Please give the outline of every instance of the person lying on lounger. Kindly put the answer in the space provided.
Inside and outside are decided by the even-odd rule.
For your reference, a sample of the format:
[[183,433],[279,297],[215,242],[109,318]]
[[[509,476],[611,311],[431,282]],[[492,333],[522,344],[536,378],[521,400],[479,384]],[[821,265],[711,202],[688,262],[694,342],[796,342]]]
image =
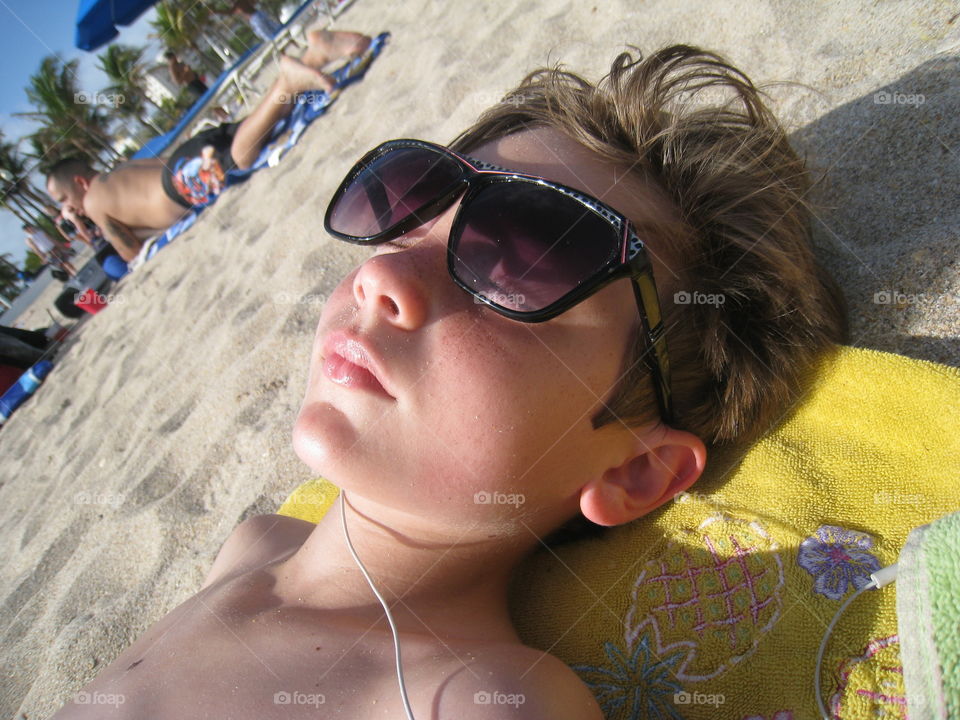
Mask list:
[[[312,90],[332,90],[335,81],[321,69],[332,61],[360,55],[370,46],[371,38],[354,32],[338,31],[312,35],[311,45],[299,60],[281,55],[279,75],[254,111],[240,123],[224,124],[198,134],[178,147],[168,159],[144,159],[125,162],[106,173],[98,173],[83,160],[67,158],[54,165],[48,172],[47,190],[51,197],[66,210],[85,215],[96,223],[123,259],[128,262],[139,254],[144,240],[174,224],[191,207],[204,204],[211,199],[213,187],[198,182],[201,168],[190,164],[189,160],[205,155],[208,159],[205,169],[218,187],[222,181],[221,174],[234,168],[246,169],[253,164],[276,122],[292,112],[297,94]],[[212,155],[217,167],[210,173]]]
[[[600,720],[599,705],[571,668],[545,652],[522,645],[508,612],[508,588],[519,561],[572,522],[612,526],[640,519],[696,482],[704,468],[707,444],[748,441],[769,430],[798,397],[798,378],[818,355],[845,336],[842,297],[810,251],[805,168],[751,82],[719,56],[686,46],[671,46],[638,61],[624,52],[599,86],[557,69],[537,71],[446,147],[418,140],[388,140],[360,159],[330,200],[325,227],[338,239],[372,246],[372,254],[338,283],[320,314],[304,396],[293,430],[293,447],[307,466],[342,489],[338,501],[318,524],[272,514],[247,519],[227,538],[199,592],[160,620],[88,685],[82,697],[115,698],[114,718],[415,718],[419,720]],[[677,98],[692,87],[724,88],[737,98],[720,108]],[[56,718],[105,718],[105,707],[71,701]],[[404,692],[395,669],[394,623],[397,627]]]

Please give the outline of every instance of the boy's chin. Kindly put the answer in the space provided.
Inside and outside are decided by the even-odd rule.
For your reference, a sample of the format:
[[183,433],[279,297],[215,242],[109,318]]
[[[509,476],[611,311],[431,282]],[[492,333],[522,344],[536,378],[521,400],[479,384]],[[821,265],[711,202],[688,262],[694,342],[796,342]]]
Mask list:
[[299,412],[292,430],[292,440],[293,448],[298,457],[314,472],[321,475],[332,471],[344,457],[347,449],[355,446],[357,442],[357,434],[352,425],[340,411],[328,403],[305,401]]

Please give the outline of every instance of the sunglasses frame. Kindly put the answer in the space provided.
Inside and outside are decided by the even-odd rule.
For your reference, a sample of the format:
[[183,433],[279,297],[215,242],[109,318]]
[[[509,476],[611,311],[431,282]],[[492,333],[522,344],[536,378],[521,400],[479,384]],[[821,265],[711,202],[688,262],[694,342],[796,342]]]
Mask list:
[[[379,245],[402,236],[441,214],[462,194],[447,242],[447,264],[450,277],[461,288],[481,303],[509,319],[531,323],[543,322],[558,316],[615,280],[630,277],[647,347],[643,357],[651,374],[662,418],[665,423],[671,423],[673,415],[670,369],[663,320],[651,263],[644,244],[635,231],[629,218],[593,197],[571,187],[536,176],[506,169],[459,154],[445,147],[421,140],[398,139],[385,142],[368,152],[353,166],[332,197],[325,214],[324,225],[327,232],[340,240],[359,245]],[[556,191],[579,203],[585,211],[599,215],[608,223],[619,239],[620,249],[603,266],[561,297],[540,310],[520,311],[501,306],[473,290],[456,275],[455,266],[457,259],[454,247],[459,240],[468,218],[465,210],[482,191],[492,185],[505,182],[533,184]],[[340,233],[331,226],[333,210],[345,193],[370,164],[392,151],[406,148],[425,149],[458,162],[462,174],[427,205],[411,210],[409,216],[382,232],[363,237]]]

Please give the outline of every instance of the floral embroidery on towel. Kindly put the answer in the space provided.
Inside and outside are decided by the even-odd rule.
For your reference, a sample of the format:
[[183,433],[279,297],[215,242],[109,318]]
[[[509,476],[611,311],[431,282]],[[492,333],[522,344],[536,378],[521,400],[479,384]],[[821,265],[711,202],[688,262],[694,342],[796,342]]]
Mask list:
[[903,720],[908,717],[898,635],[872,639],[860,655],[846,658],[840,666],[837,673],[838,681],[837,689],[830,699],[831,718],[838,719],[852,717],[867,717]]
[[[774,713],[769,719],[770,720],[793,720],[793,712],[788,710],[782,710]],[[749,715],[742,719],[745,720],[767,720],[764,716],[758,715]]]
[[607,720],[642,720],[660,718],[683,720],[676,707],[674,696],[684,691],[675,679],[676,666],[686,654],[681,652],[659,656],[652,650],[649,636],[645,635],[635,645],[632,657],[611,642],[604,643],[604,649],[610,663],[603,667],[583,666],[572,666],[592,691]]
[[838,600],[846,594],[850,586],[856,589],[863,587],[870,581],[870,574],[879,570],[881,566],[878,559],[867,550],[873,547],[873,539],[868,534],[829,525],[821,525],[815,534],[802,542],[798,550],[797,563],[814,577],[814,591],[833,600]]

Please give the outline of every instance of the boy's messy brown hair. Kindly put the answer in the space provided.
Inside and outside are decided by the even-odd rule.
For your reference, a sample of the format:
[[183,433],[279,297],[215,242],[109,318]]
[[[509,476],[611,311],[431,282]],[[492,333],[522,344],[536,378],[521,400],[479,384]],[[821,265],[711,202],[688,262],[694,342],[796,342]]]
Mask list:
[[[692,432],[711,445],[749,441],[771,429],[800,396],[799,376],[821,351],[846,338],[845,305],[837,285],[818,264],[811,249],[810,209],[806,197],[811,183],[804,163],[789,145],[785,132],[750,79],[717,54],[685,45],[673,45],[636,61],[627,51],[616,58],[609,73],[597,86],[560,68],[536,70],[450,145],[464,154],[481,145],[530,127],[556,128],[597,155],[657,184],[673,205],[677,226],[638,229],[639,234],[658,232],[661,240],[650,243],[671,271],[656,278],[665,322],[674,406],[673,426]],[[632,353],[624,360],[623,377],[593,421],[596,428],[618,420],[635,427],[656,420],[660,414],[643,356],[647,349],[638,336]]]

